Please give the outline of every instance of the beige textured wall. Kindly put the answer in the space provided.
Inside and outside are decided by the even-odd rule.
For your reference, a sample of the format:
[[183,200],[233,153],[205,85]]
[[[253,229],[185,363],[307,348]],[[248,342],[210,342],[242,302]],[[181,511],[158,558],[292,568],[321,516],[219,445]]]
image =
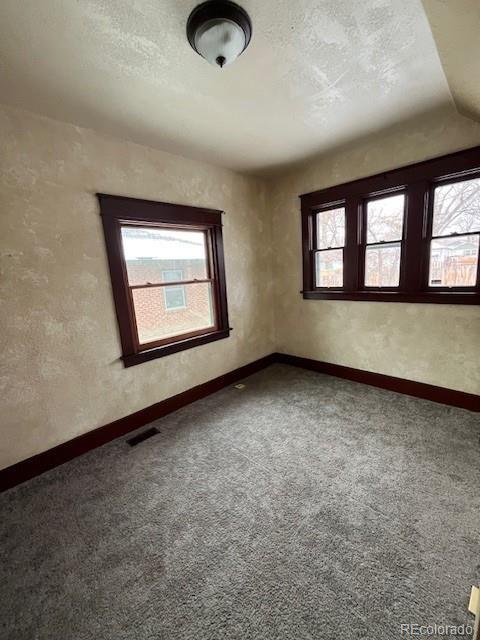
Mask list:
[[273,220],[277,350],[283,352],[400,377],[473,393],[480,393],[480,308],[465,306],[337,301],[303,300],[299,292],[302,288],[300,206],[297,195],[472,146],[480,143],[480,126],[449,111],[443,111],[427,115],[363,140],[299,167],[271,181],[269,198]]
[[[1,343],[0,402],[0,468],[6,466],[273,352],[270,229],[265,211],[265,186],[261,181],[126,142],[10,108],[0,108],[0,301]],[[94,195],[96,191],[224,209],[224,236],[230,320],[233,331],[230,338],[127,369],[119,362],[120,348],[98,205]]]
[[[299,194],[480,143],[480,126],[449,112],[434,113],[345,147],[267,181],[247,177],[7,107],[0,107],[0,336],[2,357],[0,367],[0,468],[9,465],[254,360],[275,350],[480,394],[480,309],[476,307],[303,300],[299,292],[302,284]],[[119,358],[120,348],[97,200],[94,195],[97,191],[225,209],[224,235],[230,319],[234,332],[227,339],[124,370]]]

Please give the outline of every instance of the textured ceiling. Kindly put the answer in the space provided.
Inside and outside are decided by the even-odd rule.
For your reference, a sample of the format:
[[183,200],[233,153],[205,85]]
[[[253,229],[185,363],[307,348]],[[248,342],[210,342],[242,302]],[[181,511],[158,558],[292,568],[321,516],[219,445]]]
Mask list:
[[215,69],[193,52],[186,41],[185,23],[196,0],[0,0],[0,101],[144,144],[240,170],[258,171],[293,162],[452,100],[421,0],[245,0],[242,4],[251,15],[254,39],[242,57],[224,70]]

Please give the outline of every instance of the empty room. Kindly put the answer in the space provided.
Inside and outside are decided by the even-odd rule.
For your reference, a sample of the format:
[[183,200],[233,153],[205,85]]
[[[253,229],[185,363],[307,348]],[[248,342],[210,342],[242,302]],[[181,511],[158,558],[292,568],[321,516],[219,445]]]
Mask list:
[[480,640],[480,7],[479,0],[208,0],[0,0],[0,639],[5,640],[386,640],[422,637]]

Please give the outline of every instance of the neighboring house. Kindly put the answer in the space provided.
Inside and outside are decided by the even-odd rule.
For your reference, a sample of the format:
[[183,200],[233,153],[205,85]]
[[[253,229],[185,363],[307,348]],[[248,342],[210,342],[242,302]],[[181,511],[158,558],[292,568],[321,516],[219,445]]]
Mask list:
[[[213,316],[211,312],[210,287],[208,283],[191,284],[133,289],[137,325],[142,343],[160,339],[186,331],[194,331],[199,327],[204,327]],[[165,282],[191,281],[197,279],[205,279],[205,260],[188,258],[184,259],[130,258],[127,263],[130,284],[154,284]]]

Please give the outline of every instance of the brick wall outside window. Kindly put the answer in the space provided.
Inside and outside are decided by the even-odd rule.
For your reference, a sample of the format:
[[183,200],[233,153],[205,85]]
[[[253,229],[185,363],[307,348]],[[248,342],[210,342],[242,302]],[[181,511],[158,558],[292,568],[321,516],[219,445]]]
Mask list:
[[[134,300],[135,312],[140,341],[144,343],[172,335],[204,328],[214,323],[210,312],[209,289],[209,283],[198,284],[184,285],[186,308],[167,309],[165,304],[164,287],[140,289],[134,290]],[[184,280],[202,279],[206,277],[204,269],[204,261],[198,260],[177,260],[139,259],[128,261],[129,283],[134,284],[156,283],[163,281],[162,272],[171,270],[182,271]]]

